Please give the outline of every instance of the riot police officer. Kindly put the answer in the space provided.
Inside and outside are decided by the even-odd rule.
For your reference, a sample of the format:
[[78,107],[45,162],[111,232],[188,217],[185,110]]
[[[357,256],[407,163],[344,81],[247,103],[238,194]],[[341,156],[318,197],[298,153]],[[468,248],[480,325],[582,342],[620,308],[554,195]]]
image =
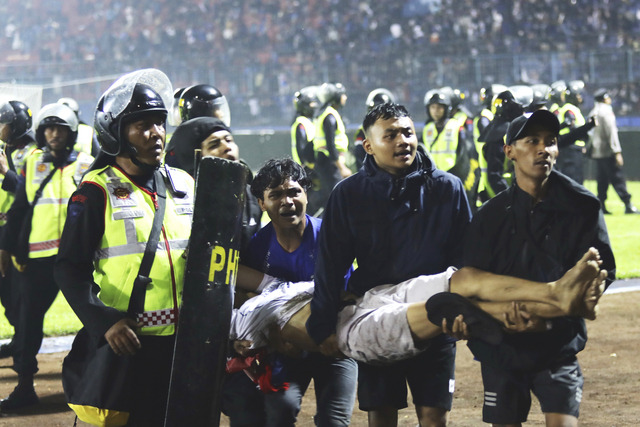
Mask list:
[[[173,96],[173,102],[168,114],[168,123],[173,126],[177,126],[189,120],[200,117],[212,117],[220,119],[229,128],[231,120],[229,105],[225,96],[216,87],[206,84],[199,84],[190,87],[175,89]],[[175,149],[175,144],[172,133],[166,139],[164,161],[168,166],[175,167],[180,167],[176,158]]]
[[[194,181],[186,172],[167,167],[160,169],[165,135],[165,124],[173,92],[168,77],[156,69],[144,69],[121,76],[102,96],[96,109],[94,123],[101,147],[99,159],[87,173],[69,204],[70,213],[65,224],[55,271],[56,281],[91,338],[96,342],[106,341],[111,349],[118,355],[132,356],[132,406],[128,425],[143,426],[163,425],[175,339],[175,331],[182,294],[182,279],[186,264],[184,253],[191,229]],[[135,320],[127,314],[133,283],[138,273],[160,199],[165,203],[160,242],[163,250],[155,250],[149,276],[151,283],[144,291],[144,302]],[[99,296],[91,291],[98,286],[100,290]],[[163,198],[162,188],[167,188]]]
[[507,164],[503,149],[506,132],[510,122],[524,113],[525,106],[530,105],[533,100],[533,92],[530,87],[521,85],[511,87],[497,95],[494,101],[495,114],[494,119],[490,122],[480,140],[484,142],[483,152],[487,162],[487,179],[485,183],[485,191],[490,198],[509,187],[511,178],[511,174],[508,170]]
[[583,101],[582,94],[584,90],[584,82],[579,80],[574,80],[567,83],[566,87],[562,94],[563,103],[558,110],[557,114],[561,127],[558,144],[559,151],[556,166],[557,170],[573,179],[582,185],[584,178],[584,155],[586,144],[584,136],[577,135],[572,137],[563,137],[572,131],[585,125],[586,121],[579,108]]
[[36,357],[42,341],[44,316],[58,294],[58,287],[53,278],[54,263],[58,250],[63,225],[67,212],[67,203],[82,177],[93,161],[93,157],[86,153],[74,151],[78,128],[78,120],[73,110],[65,105],[56,103],[45,106],[38,114],[36,122],[36,139],[39,149],[26,159],[23,174],[24,181],[20,181],[16,190],[15,200],[9,211],[5,232],[0,243],[0,269],[4,275],[13,254],[15,263],[21,267],[20,280],[19,312],[14,339],[13,368],[18,374],[18,384],[9,397],[0,401],[0,411],[5,412],[38,403],[38,398],[33,386],[33,376],[38,370]]
[[480,176],[477,151],[469,133],[466,129],[466,115],[463,121],[452,117],[452,104],[450,87],[426,93],[432,95],[426,102],[427,113],[430,118],[423,130],[423,142],[437,168],[451,173],[461,179],[471,206],[474,208]]
[[472,116],[471,112],[467,109],[464,103],[466,96],[464,92],[458,89],[447,87],[448,90],[450,90],[451,108],[451,117],[461,123],[462,126],[464,126],[467,132],[472,133]]
[[484,140],[481,140],[481,136],[494,117],[493,101],[498,94],[508,89],[506,86],[499,84],[492,84],[485,87],[481,88],[479,96],[480,97],[482,109],[473,119],[473,137],[478,155],[478,160],[481,173],[480,181],[478,189],[478,202],[481,203],[489,199],[486,188],[487,186],[487,163],[484,152]]
[[550,88],[551,88],[549,96],[549,111],[554,113],[557,117],[559,108],[563,105],[564,101],[562,96],[567,86],[565,80],[559,80],[551,83]]
[[315,135],[315,124],[313,123],[319,104],[317,96],[317,86],[307,86],[298,91],[294,94],[293,101],[296,112],[296,117],[291,127],[291,149],[292,157],[297,163],[312,169],[315,162],[313,146],[313,142]]
[[76,143],[73,150],[89,154],[95,157],[99,153],[100,147],[95,134],[93,127],[87,124],[80,119],[79,112],[79,104],[75,99],[68,97],[63,97],[56,102],[67,106],[73,110],[78,120],[78,134]]
[[[321,104],[318,116],[315,121],[316,132],[313,143],[315,156],[315,170],[318,176],[320,187],[317,192],[317,202],[319,206],[324,207],[334,186],[342,179],[348,177],[352,173],[345,163],[349,145],[345,126],[339,111],[346,103],[347,97],[345,87],[340,83],[332,83],[326,82],[319,87],[317,96]],[[318,211],[310,212],[315,215],[321,215]]]
[[[21,101],[13,100],[0,105],[0,236],[6,221],[7,213],[13,202],[18,181],[18,175],[22,170],[25,160],[36,148],[32,125],[32,114],[30,108]],[[5,316],[11,325],[15,328],[17,320],[18,300],[19,289],[12,278],[14,269],[9,267],[6,277],[0,277],[0,301],[4,308]],[[10,357],[13,353],[13,340],[0,346],[0,358]]]

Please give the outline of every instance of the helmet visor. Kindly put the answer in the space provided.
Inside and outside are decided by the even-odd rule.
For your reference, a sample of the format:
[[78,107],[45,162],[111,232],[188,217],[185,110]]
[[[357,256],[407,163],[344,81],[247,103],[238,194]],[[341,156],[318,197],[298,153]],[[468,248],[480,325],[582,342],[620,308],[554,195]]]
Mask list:
[[171,83],[168,77],[162,71],[155,69],[142,69],[122,76],[111,85],[104,94],[103,111],[111,113],[113,117],[119,116],[127,107],[130,104],[135,86],[139,83],[149,86],[161,97],[166,108],[171,106],[173,101],[173,92]]
[[207,101],[208,107],[211,113],[210,115],[219,119],[228,127],[231,125],[230,121],[231,119],[230,114],[230,110],[228,102],[225,96],[220,96],[220,97]]
[[0,124],[9,124],[13,122],[16,118],[16,115],[14,110],[10,103],[7,102],[1,105],[0,106]]

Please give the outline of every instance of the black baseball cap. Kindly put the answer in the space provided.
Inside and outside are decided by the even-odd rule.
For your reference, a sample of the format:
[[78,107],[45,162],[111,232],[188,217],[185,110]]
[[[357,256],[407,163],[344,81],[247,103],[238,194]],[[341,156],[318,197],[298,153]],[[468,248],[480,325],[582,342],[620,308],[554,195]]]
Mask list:
[[545,109],[541,109],[531,113],[527,113],[513,120],[509,125],[506,136],[506,144],[510,145],[516,140],[521,139],[529,135],[529,132],[535,127],[542,127],[548,129],[557,135],[560,130],[560,125],[556,115]]

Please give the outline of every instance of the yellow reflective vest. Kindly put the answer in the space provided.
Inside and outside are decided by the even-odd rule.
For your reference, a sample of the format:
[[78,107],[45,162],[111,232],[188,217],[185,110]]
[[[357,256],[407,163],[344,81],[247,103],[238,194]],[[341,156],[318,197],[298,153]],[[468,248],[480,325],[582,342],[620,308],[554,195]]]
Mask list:
[[337,110],[330,106],[329,106],[315,119],[315,129],[316,127],[315,137],[313,140],[314,151],[317,153],[322,153],[329,158],[329,153],[327,147],[326,138],[323,127],[323,123],[326,117],[330,114],[334,116],[337,124],[337,128],[335,132],[335,138],[334,142],[336,150],[340,153],[344,153],[348,152],[348,138],[345,127],[340,115]]
[[[138,186],[118,167],[108,166],[88,173],[83,182],[98,185],[105,193],[105,230],[95,255],[94,281],[100,286],[99,298],[107,305],[123,312],[127,311],[134,281],[137,276],[152,226],[156,207],[156,194]],[[173,181],[180,181],[179,188],[189,189],[184,197],[175,197],[167,184],[167,192],[165,214],[159,242],[149,276],[151,280],[145,295],[144,312],[137,319],[143,323],[140,333],[144,335],[174,335],[183,287],[183,279],[186,261],[184,255],[190,234],[193,210],[193,195],[194,181],[186,172],[170,168]]]
[[[25,163],[27,157],[37,150],[36,142],[31,142],[22,148],[14,150],[11,154],[12,161],[15,168],[15,173],[20,173]],[[2,184],[4,180],[4,176],[0,174],[0,226],[6,225],[6,215],[15,198],[15,194],[1,189]],[[7,148],[4,142],[0,141],[0,148],[6,150]]]
[[479,142],[480,132],[478,128],[478,124],[481,118],[487,118],[489,122],[493,120],[494,114],[488,109],[486,108],[481,111],[479,115],[474,118],[473,123],[473,134],[474,142],[478,155],[479,166],[481,171],[481,176],[478,191],[479,192],[483,191],[488,186],[487,163],[485,156],[484,158],[483,150],[484,142]]
[[431,121],[423,128],[423,141],[437,168],[446,171],[452,168],[456,162],[456,152],[458,145],[459,133],[461,125],[459,121],[454,119],[449,119],[440,133],[438,133],[435,122]]
[[78,125],[78,134],[76,139],[76,143],[74,146],[74,150],[79,152],[83,152],[87,154],[91,155],[93,146],[94,129],[90,126],[86,124],[82,123]]
[[[57,255],[60,239],[66,218],[68,200],[81,181],[82,175],[86,172],[93,161],[93,157],[84,153],[77,153],[77,160],[62,168],[57,168],[51,179],[44,187],[33,209],[29,239],[29,258],[43,258]],[[41,150],[37,150],[25,160],[25,190],[28,202],[32,204],[36,194],[42,182],[54,168],[50,155]]]
[[[568,134],[571,130],[584,125],[586,122],[583,115],[578,107],[574,105],[566,102],[563,106],[558,109],[558,118],[561,124],[565,121],[565,116],[567,112],[571,111],[574,115],[576,119],[573,127],[566,127],[560,130],[560,135]],[[584,140],[575,140],[574,144],[583,148],[586,144]]]
[[[302,162],[298,153],[297,147],[296,138],[297,129],[300,124],[304,127],[306,134],[307,140],[307,144],[313,144],[314,139],[316,131],[316,128],[313,122],[308,118],[304,116],[298,116],[295,121],[292,125],[291,130],[291,148],[292,156],[293,160],[302,165],[309,165],[307,162]],[[314,166],[312,164],[309,166]]]

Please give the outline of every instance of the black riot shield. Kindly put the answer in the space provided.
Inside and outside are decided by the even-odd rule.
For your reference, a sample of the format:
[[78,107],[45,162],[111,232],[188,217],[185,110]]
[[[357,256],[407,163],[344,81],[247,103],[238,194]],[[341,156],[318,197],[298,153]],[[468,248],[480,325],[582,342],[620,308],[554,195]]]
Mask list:
[[192,230],[189,242],[182,301],[180,309],[166,417],[164,427],[199,426],[218,426],[220,421],[220,395],[222,382],[224,377],[235,282],[238,267],[242,218],[247,172],[246,167],[239,163],[217,158],[206,157],[201,160],[197,176]]

